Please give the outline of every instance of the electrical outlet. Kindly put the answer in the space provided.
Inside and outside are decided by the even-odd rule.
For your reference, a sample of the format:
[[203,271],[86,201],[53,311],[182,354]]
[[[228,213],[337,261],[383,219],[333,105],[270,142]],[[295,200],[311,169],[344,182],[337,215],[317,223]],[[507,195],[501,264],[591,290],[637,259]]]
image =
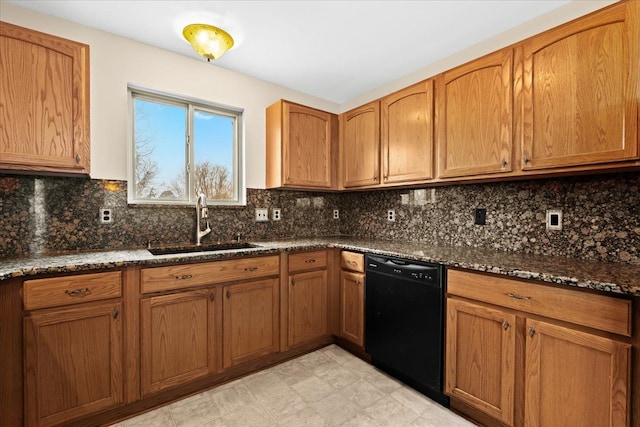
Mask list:
[[394,210],[388,210],[387,213],[387,220],[392,222],[395,221],[396,215]]
[[268,209],[264,208],[256,208],[255,211],[255,221],[260,222],[269,221],[268,213]]
[[562,230],[562,210],[546,210],[546,230]]
[[100,208],[99,213],[100,222],[103,224],[109,224],[113,223],[113,213],[111,208]]
[[334,209],[333,212],[333,219],[337,220],[338,218],[339,220],[339,211],[338,209]]
[[484,208],[477,208],[476,207],[475,212],[474,224],[479,225],[486,225],[486,209]]
[[281,215],[281,209],[279,208],[275,208],[273,209],[272,210],[272,220],[277,221],[281,220],[282,216]]

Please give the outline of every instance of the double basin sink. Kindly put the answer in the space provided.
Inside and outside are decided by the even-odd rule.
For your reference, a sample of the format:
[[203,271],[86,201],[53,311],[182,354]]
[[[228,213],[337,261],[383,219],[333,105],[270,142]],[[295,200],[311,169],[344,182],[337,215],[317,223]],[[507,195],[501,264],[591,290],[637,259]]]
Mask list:
[[211,252],[242,249],[255,248],[260,246],[245,242],[234,242],[232,243],[221,243],[202,245],[176,246],[172,247],[161,247],[148,249],[149,252],[154,255],[160,255],[179,254],[203,252]]

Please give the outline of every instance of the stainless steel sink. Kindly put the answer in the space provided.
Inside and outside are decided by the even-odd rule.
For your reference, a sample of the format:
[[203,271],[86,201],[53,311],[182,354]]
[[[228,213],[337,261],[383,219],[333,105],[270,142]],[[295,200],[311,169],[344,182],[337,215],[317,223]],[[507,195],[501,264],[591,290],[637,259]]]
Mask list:
[[238,243],[234,242],[232,243],[220,243],[205,245],[199,245],[168,247],[161,247],[148,249],[149,252],[154,255],[181,254],[189,253],[208,252],[253,248],[259,247],[260,246],[245,242]]

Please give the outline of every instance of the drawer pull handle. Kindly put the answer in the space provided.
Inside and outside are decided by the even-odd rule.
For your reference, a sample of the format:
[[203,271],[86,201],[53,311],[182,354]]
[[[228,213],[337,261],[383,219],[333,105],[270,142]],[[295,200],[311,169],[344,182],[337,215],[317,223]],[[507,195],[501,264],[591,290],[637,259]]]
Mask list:
[[348,260],[345,262],[349,265],[357,265],[357,262],[356,261]]
[[535,333],[536,332],[534,327],[529,327],[528,333],[531,338],[533,338],[533,337]]
[[532,297],[525,296],[518,294],[510,292],[510,293],[506,294],[510,297],[520,300],[530,300],[531,298]]
[[190,274],[184,274],[186,275],[176,276],[176,279],[181,280],[191,279],[194,276]]
[[65,290],[65,294],[69,295],[70,296],[82,296],[85,294],[90,293],[90,292],[89,288],[85,288],[83,289]]
[[295,286],[295,279],[291,279],[291,286]]
[[506,167],[508,163],[504,158],[501,163],[502,168]]
[[113,313],[113,318],[116,319],[117,319],[119,314],[119,310],[117,309],[115,309]]
[[304,263],[309,263],[311,264],[316,262],[316,260],[314,259],[309,259],[304,261],[306,262]]
[[508,321],[509,320],[505,320],[502,325],[502,326],[505,331],[508,330],[508,329],[510,325]]
[[245,271],[250,272],[256,271],[259,268],[257,267],[248,267],[244,269]]
[[229,299],[230,299],[231,295],[230,291],[228,289],[226,292],[226,298]]

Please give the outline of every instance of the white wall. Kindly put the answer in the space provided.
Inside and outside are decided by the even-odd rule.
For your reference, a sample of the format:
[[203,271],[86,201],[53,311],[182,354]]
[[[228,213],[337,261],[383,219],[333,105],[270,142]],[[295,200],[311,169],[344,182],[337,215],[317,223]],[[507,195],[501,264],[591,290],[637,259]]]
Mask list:
[[371,101],[431,77],[465,63],[515,43],[559,25],[614,3],[619,0],[576,0],[561,7],[492,38],[475,44],[459,52],[453,53],[449,56],[428,66],[387,84],[377,88],[358,97],[341,104],[340,112],[345,112]]
[[190,58],[124,38],[2,2],[0,20],[84,43],[90,45],[91,113],[91,178],[127,180],[127,149],[128,123],[127,84],[131,83],[139,86],[211,101],[244,109],[245,125],[246,183],[249,188],[265,188],[265,108],[280,98],[286,99],[335,113],[340,110],[337,104],[221,68],[201,60]]

